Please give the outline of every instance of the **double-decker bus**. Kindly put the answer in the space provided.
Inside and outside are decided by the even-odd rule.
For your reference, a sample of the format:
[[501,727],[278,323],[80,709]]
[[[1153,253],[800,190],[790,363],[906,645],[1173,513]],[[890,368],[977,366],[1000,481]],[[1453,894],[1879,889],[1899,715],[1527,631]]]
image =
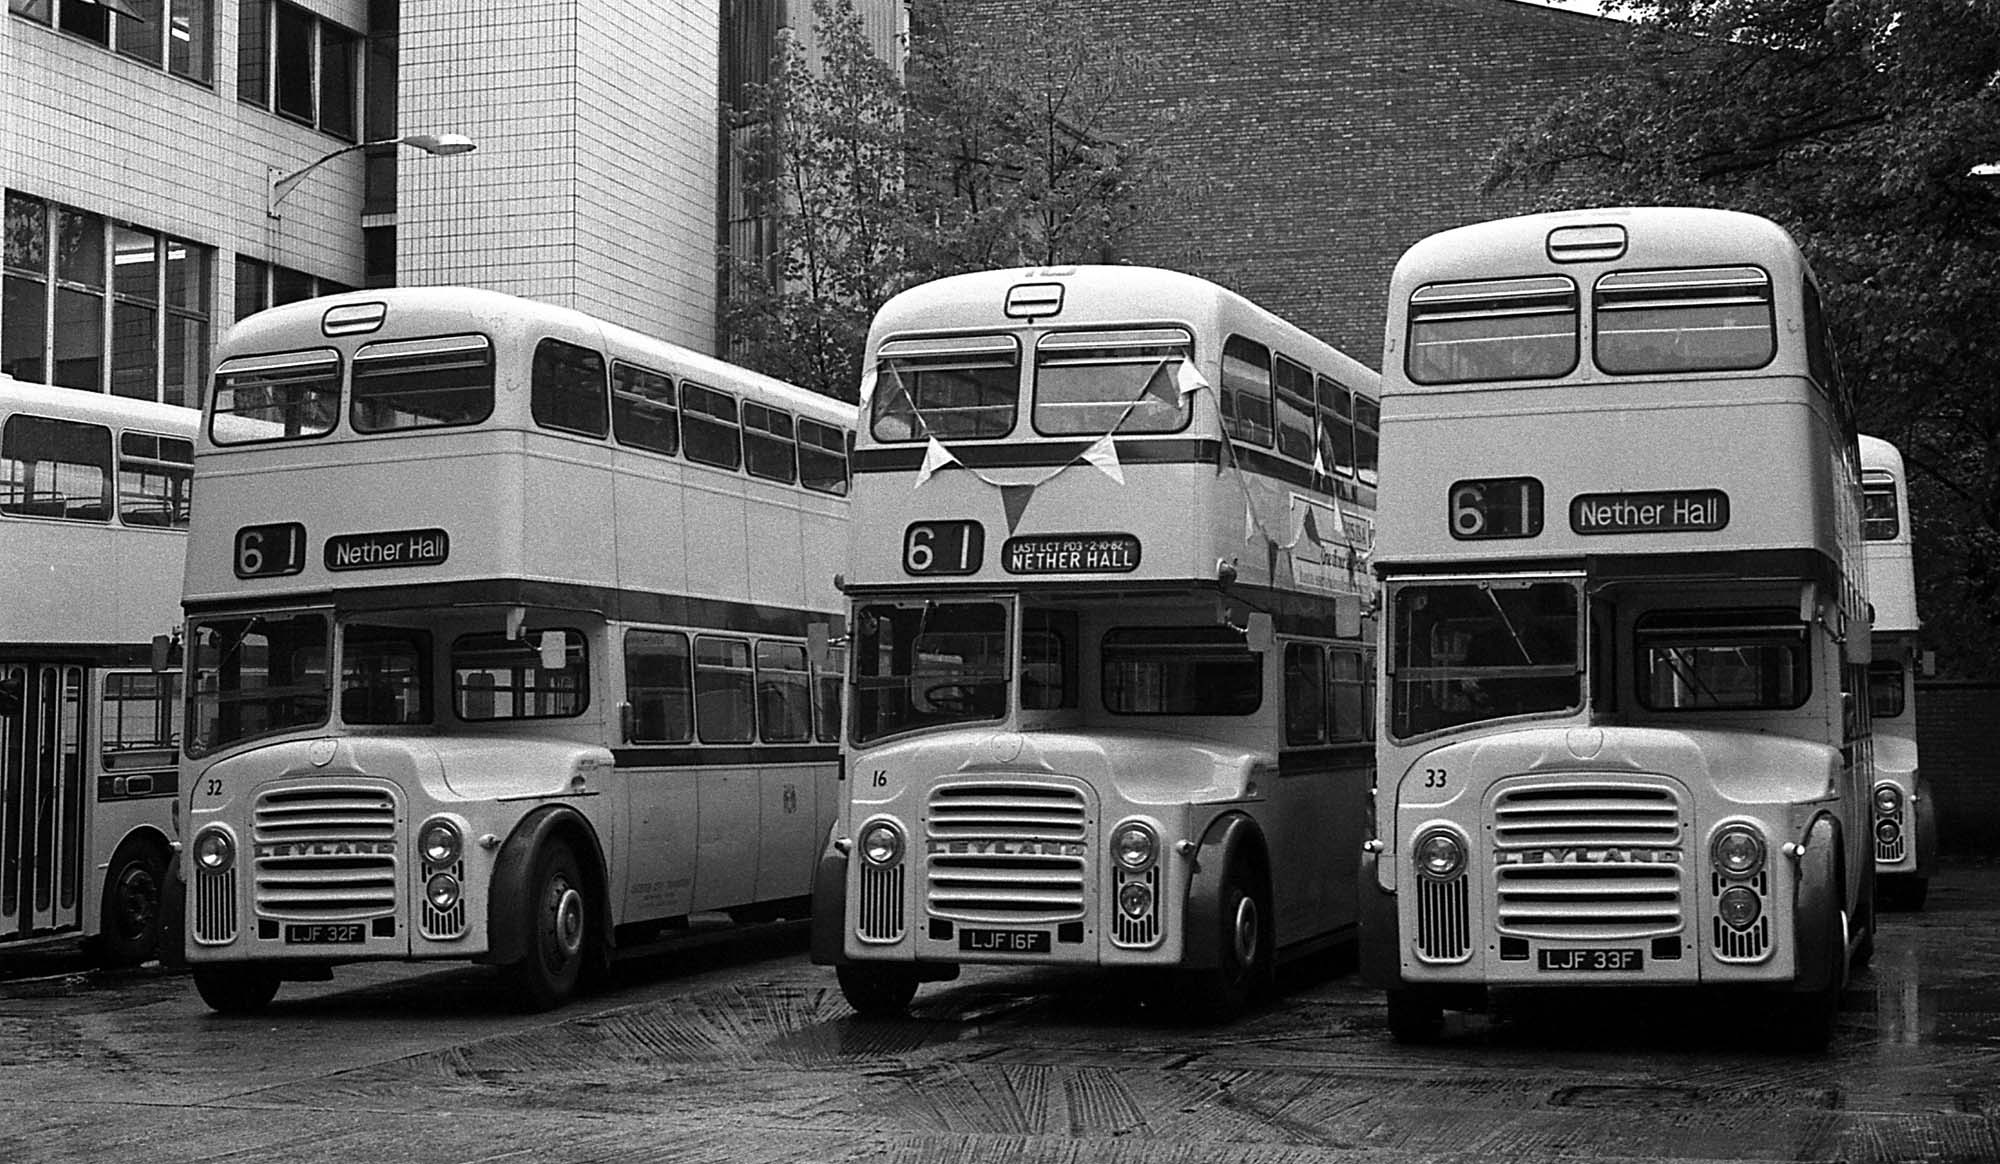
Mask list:
[[193,532],[186,569],[186,950],[201,997],[222,1012],[261,1009],[288,978],[324,978],[338,962],[461,959],[500,965],[524,1006],[556,1006],[613,952],[699,913],[805,911],[819,847],[836,804],[839,676],[812,669],[807,627],[837,617],[836,557],[844,551],[852,407],[565,309],[479,290],[432,288],[358,292],[279,307],[240,321],[221,346],[195,464],[204,513]]
[[1477,1008],[1493,987],[1737,986],[1772,991],[1786,1037],[1819,1044],[1831,1029],[1849,966],[1872,948],[1874,858],[1865,687],[1870,638],[1861,555],[1859,468],[1851,401],[1834,360],[1813,275],[1793,239],[1764,218],[1710,209],[1651,207],[1536,214],[1447,230],[1409,248],[1392,275],[1384,357],[1382,531],[1375,558],[1384,593],[1383,687],[1375,829],[1362,858],[1362,973],[1386,989],[1391,1032],[1404,1041],[1436,1036],[1445,1010]]
[[162,894],[173,851],[172,813],[177,782],[178,676],[155,666],[155,640],[169,644],[179,622],[179,582],[187,539],[195,410],[85,391],[35,385],[0,377],[0,950],[79,937],[104,964],[133,964],[152,957],[161,938]]
[[869,332],[849,560],[847,797],[816,878],[812,957],[834,967],[846,1000],[865,1016],[900,1011],[923,981],[952,979],[963,963],[1155,968],[1188,985],[1183,1002],[1223,1017],[1268,985],[1274,958],[1353,935],[1353,850],[1365,833],[1372,662],[1366,623],[1377,453],[1378,377],[1365,366],[1224,288],[1184,274],[1132,266],[980,271],[909,289],[883,307]]
[[1907,486],[1903,458],[1892,443],[1866,434],[1859,436],[1862,472],[1863,556],[1874,615],[1868,689],[1875,767],[1873,840],[1879,897],[1885,905],[1922,909],[1937,856],[1937,809],[1927,782],[1920,775],[1916,737],[1915,679],[1920,655]]

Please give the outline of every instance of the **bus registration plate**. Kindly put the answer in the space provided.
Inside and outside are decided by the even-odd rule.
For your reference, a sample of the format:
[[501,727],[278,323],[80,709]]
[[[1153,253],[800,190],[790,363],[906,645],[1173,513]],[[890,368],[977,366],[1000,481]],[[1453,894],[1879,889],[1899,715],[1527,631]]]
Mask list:
[[958,948],[962,951],[1031,954],[1045,954],[1051,952],[1051,937],[1048,931],[965,928],[959,931]]
[[366,928],[365,923],[315,923],[311,924],[287,924],[284,929],[284,939],[287,944],[342,944],[361,943],[365,940]]
[[1643,951],[1631,948],[1579,948],[1559,949],[1543,948],[1538,951],[1538,968],[1543,971],[1592,972],[1626,972],[1643,970]]

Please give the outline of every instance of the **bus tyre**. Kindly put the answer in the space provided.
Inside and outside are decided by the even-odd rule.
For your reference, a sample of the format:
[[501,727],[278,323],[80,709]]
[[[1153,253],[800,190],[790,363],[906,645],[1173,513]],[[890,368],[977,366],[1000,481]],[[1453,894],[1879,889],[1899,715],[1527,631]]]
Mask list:
[[252,1014],[263,1010],[275,998],[280,986],[280,978],[276,970],[270,967],[251,964],[228,964],[224,965],[196,965],[191,972],[198,994],[211,1009],[224,1015]]
[[915,971],[904,967],[851,964],[836,966],[836,976],[843,996],[860,1017],[872,1019],[894,1017],[903,1013],[913,999],[919,984]]
[[1240,855],[1231,858],[1221,885],[1216,930],[1211,940],[1215,943],[1215,966],[1191,972],[1185,981],[1186,1003],[1199,1019],[1212,1022],[1226,1021],[1242,1013],[1253,1002],[1270,995],[1274,981],[1271,918],[1268,899],[1260,881]]
[[103,892],[99,933],[89,942],[89,954],[101,965],[112,967],[137,965],[154,957],[161,941],[160,926],[167,858],[155,845],[135,843],[121,847],[109,866]]
[[535,858],[523,907],[528,913],[526,920],[527,949],[524,957],[505,968],[512,994],[524,1011],[545,1011],[561,1005],[575,993],[593,954],[594,941],[591,904],[580,864],[571,845],[560,841],[544,846]]
[[1783,1035],[1785,1043],[1793,1050],[1813,1053],[1824,1051],[1830,1043],[1836,1022],[1845,980],[1846,944],[1845,927],[1840,909],[1829,909],[1822,927],[1828,968],[1828,981],[1819,988],[1786,996],[1780,1012],[1784,1026]]
[[1442,1033],[1444,1022],[1443,1007],[1423,991],[1407,988],[1393,988],[1387,991],[1388,1025],[1393,1038],[1399,1043],[1426,1043],[1436,1040]]

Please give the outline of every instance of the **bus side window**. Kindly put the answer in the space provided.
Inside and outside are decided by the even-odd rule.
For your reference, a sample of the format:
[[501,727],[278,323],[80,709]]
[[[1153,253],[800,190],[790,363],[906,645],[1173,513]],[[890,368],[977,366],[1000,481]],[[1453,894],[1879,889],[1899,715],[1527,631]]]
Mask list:
[[704,743],[750,743],[754,737],[755,682],[750,644],[744,640],[703,635],[694,640],[696,723],[700,740]]
[[1315,395],[1313,374],[1308,369],[1285,357],[1277,356],[1274,365],[1277,446],[1281,455],[1300,462],[1310,464],[1314,454],[1314,431]]
[[1222,385],[1219,403],[1225,434],[1238,440],[1267,447],[1273,444],[1273,412],[1270,351],[1265,346],[1240,336],[1232,336],[1226,341],[1222,362]]
[[536,423],[545,427],[602,438],[608,429],[607,374],[604,357],[596,351],[552,338],[539,341],[533,359],[531,390],[531,413]]
[[682,394],[682,437],[685,454],[690,460],[734,471],[742,462],[741,433],[738,420],[737,400],[729,394],[691,382],[684,382]]
[[845,497],[849,487],[847,450],[851,442],[851,434],[832,426],[802,417],[797,420],[797,434],[800,483],[809,490]]
[[0,441],[0,513],[95,522],[108,522],[112,511],[111,432],[106,427],[20,413],[7,419]]
[[790,484],[797,479],[797,453],[792,415],[751,401],[744,401],[741,412],[743,433],[745,468],[751,475]]
[[756,644],[757,719],[761,729],[761,739],[767,743],[799,743],[811,740],[810,676],[804,647],[795,643],[761,641]]
[[1371,679],[1363,652],[1351,648],[1335,647],[1330,650],[1330,700],[1331,720],[1330,738],[1336,742],[1357,742],[1368,738],[1372,725],[1372,710],[1369,684]]
[[845,648],[833,648],[828,656],[826,669],[814,669],[814,703],[816,738],[823,743],[839,743],[842,726],[842,693],[845,676]]
[[669,376],[616,361],[613,366],[612,410],[614,434],[619,444],[672,456],[679,452],[679,427],[676,412],[676,393],[674,381]]
[[684,744],[693,740],[693,701],[690,674],[691,654],[687,635],[678,632],[634,630],[627,633],[625,647],[626,699],[632,709],[632,737],[626,742],[656,744]]
[[1286,645],[1284,651],[1284,683],[1285,743],[1290,746],[1323,745],[1328,739],[1325,663],[1324,651],[1318,644],[1293,642]]

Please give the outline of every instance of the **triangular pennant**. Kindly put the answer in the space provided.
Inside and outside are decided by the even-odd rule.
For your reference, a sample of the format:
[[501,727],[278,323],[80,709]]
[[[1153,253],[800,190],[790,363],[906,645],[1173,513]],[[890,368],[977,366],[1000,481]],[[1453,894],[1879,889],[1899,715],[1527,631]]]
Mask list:
[[1001,485],[1002,502],[1010,535],[1015,531],[1027,505],[1033,496],[1036,487],[1032,485]]
[[913,491],[926,483],[935,472],[956,462],[956,457],[933,436],[928,441],[924,457],[914,484]]
[[1253,508],[1247,493],[1243,497],[1243,507],[1245,522],[1243,539],[1246,543],[1252,540],[1258,532],[1258,526]]
[[1122,486],[1125,482],[1114,442],[1108,434],[1093,442],[1081,455],[1083,459],[1094,465]]
[[1323,446],[1315,441],[1312,469],[1315,476],[1326,476],[1327,472]]
[[1150,398],[1158,401],[1171,408],[1179,408],[1179,398],[1183,393],[1192,389],[1183,387],[1182,373],[1190,364],[1182,358],[1176,364],[1176,374],[1171,377],[1161,374],[1165,371],[1166,361],[1162,361],[1149,377],[1139,399],[1143,401]]
[[1179,395],[1185,395],[1210,387],[1207,382],[1196,369],[1192,361],[1184,359],[1180,362],[1176,377],[1176,387]]
[[858,395],[858,404],[859,410],[864,416],[868,413],[878,381],[878,375],[875,370],[871,369],[864,373],[859,386]]
[[1318,530],[1313,508],[1307,505],[1303,511],[1300,534],[1301,539],[1309,543],[1316,549],[1323,550],[1324,546]]

